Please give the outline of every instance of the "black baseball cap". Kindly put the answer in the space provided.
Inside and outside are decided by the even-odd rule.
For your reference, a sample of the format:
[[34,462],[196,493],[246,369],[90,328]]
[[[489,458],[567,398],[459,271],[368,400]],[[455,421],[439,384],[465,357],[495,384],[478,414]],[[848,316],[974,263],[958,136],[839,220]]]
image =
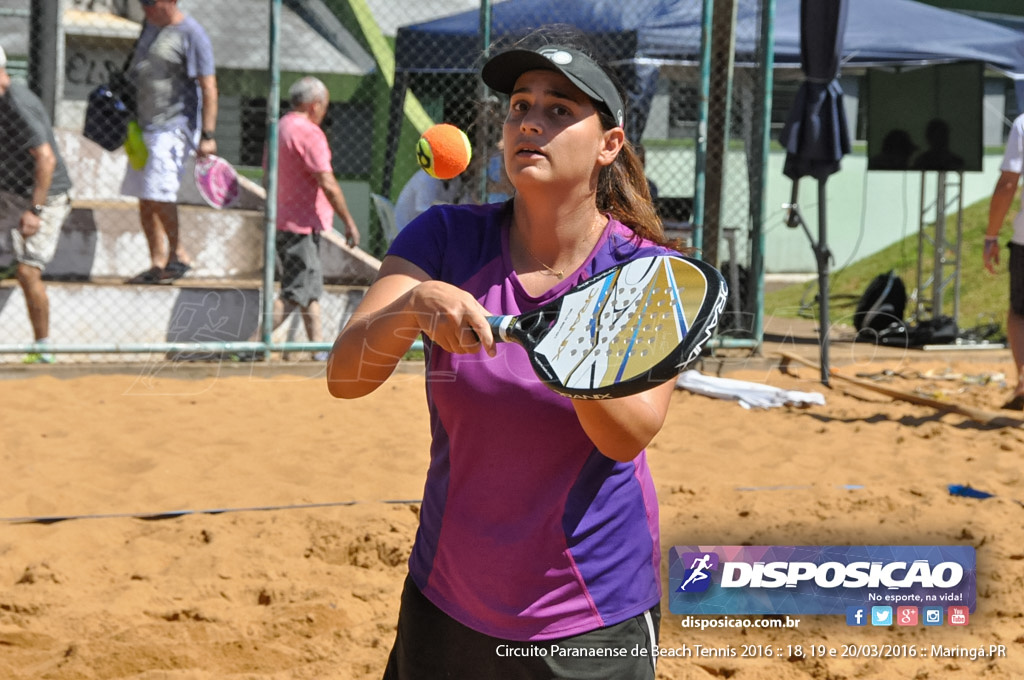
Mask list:
[[606,72],[591,58],[577,49],[556,45],[547,45],[533,49],[516,48],[497,54],[485,63],[481,72],[482,79],[489,88],[504,94],[511,94],[517,80],[523,73],[533,70],[552,70],[560,73],[592,99],[617,122],[618,127],[624,127],[624,108],[619,92]]

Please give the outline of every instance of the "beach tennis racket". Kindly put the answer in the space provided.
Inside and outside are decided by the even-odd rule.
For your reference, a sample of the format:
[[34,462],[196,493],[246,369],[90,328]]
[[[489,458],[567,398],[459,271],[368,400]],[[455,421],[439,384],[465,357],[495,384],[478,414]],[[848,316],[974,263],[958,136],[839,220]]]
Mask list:
[[720,271],[705,263],[685,256],[663,256],[640,258],[600,273],[574,288],[560,298],[540,308],[518,315],[487,317],[496,341],[513,342],[524,347],[535,373],[552,390],[567,397],[581,399],[615,398],[639,393],[675,377],[698,357],[715,329],[726,300],[727,287]]
[[211,207],[219,209],[230,207],[239,198],[239,183],[237,173],[231,164],[223,158],[213,155],[197,156],[195,160],[194,178],[196,189],[203,200]]

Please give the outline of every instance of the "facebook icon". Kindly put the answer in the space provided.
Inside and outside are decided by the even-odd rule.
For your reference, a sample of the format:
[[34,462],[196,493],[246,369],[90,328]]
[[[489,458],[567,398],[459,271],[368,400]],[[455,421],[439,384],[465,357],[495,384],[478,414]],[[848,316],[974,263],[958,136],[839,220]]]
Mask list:
[[862,606],[848,606],[846,609],[846,622],[848,626],[865,626],[867,622],[866,608]]

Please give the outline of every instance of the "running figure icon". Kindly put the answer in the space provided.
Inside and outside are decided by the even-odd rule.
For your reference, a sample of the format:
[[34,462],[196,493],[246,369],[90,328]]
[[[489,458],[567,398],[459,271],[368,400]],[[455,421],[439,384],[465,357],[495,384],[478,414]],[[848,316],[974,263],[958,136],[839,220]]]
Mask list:
[[694,559],[689,568],[691,572],[689,576],[680,588],[680,591],[686,591],[688,586],[692,583],[700,582],[709,578],[708,570],[712,568],[710,563],[711,561],[711,554],[706,554]]

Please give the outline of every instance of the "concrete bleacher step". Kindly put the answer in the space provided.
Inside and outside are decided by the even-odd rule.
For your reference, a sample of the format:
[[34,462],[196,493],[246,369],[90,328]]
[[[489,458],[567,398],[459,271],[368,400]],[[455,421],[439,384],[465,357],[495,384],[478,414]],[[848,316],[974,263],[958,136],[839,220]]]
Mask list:
[[[81,362],[102,360],[145,361],[165,353],[135,351],[119,354],[109,352],[113,346],[138,348],[148,344],[246,342],[257,331],[262,313],[261,280],[241,279],[235,281],[184,279],[171,284],[151,285],[125,284],[116,278],[85,282],[53,281],[47,283],[51,314],[51,342],[59,345],[106,347],[106,352],[89,353],[81,352],[59,354],[59,362]],[[13,279],[0,281],[0,345],[23,345],[31,341],[32,334],[20,288]],[[333,341],[365,293],[364,286],[327,285],[320,304],[326,342]],[[309,342],[299,316],[294,315],[273,334],[273,343]],[[0,352],[0,364],[21,362],[22,354]]]
[[[139,222],[138,206],[136,201],[75,200],[71,214],[62,229],[57,251],[46,271],[47,277],[80,280],[115,278],[126,279],[149,267],[149,250]],[[212,209],[186,205],[179,207],[180,233],[184,248],[193,256],[193,274],[200,277],[234,279],[256,278],[262,268],[263,252],[262,213],[249,210],[216,211]]]

